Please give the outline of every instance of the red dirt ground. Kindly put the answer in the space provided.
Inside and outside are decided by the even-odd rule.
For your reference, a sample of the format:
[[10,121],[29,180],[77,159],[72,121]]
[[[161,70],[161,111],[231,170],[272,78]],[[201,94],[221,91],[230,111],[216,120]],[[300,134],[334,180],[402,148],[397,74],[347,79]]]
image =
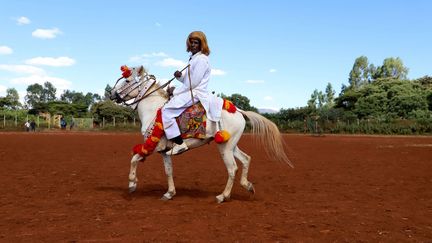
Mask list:
[[215,196],[222,192],[227,178],[227,173],[213,143],[174,158],[174,169],[177,194],[173,201],[164,202],[158,199],[166,192],[167,185],[160,156],[156,154],[139,165],[138,172],[139,184],[136,193],[129,195],[127,189],[130,154],[132,146],[143,141],[140,134],[58,133],[0,133],[0,242],[110,241],[229,242],[324,241],[407,242],[432,241],[432,137],[340,136],[317,137],[298,135],[285,135],[288,155],[297,167],[292,170],[285,164],[268,160],[262,153],[261,149],[253,143],[250,135],[244,135],[239,146],[252,157],[250,180],[254,182],[257,193],[252,198],[238,183],[240,174],[238,172],[231,201],[221,204],[215,203]]

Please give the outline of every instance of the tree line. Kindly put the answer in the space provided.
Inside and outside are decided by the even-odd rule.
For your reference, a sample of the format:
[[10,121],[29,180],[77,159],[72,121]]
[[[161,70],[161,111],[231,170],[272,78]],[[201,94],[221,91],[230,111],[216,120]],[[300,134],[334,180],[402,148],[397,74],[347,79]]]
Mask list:
[[408,69],[400,58],[386,58],[380,66],[369,63],[367,56],[360,56],[354,62],[352,69],[349,73],[347,85],[343,84],[337,98],[330,82],[323,91],[314,90],[305,107],[289,109],[281,109],[278,113],[265,115],[270,119],[276,122],[282,130],[295,130],[299,131],[310,130],[314,122],[323,132],[378,133],[386,133],[390,134],[397,133],[411,134],[416,133],[432,133],[432,77],[426,76],[411,80],[407,79]]
[[[426,76],[411,80],[407,78],[409,69],[405,66],[400,58],[386,58],[381,65],[376,66],[370,62],[366,56],[356,58],[347,79],[347,84],[342,84],[341,91],[337,96],[331,82],[322,90],[315,89],[304,107],[290,108],[282,108],[279,112],[271,114],[263,114],[268,118],[275,122],[282,131],[311,132],[321,132],[384,133],[432,133],[432,77]],[[24,104],[20,104],[17,90],[13,88],[7,89],[5,97],[0,97],[0,110],[27,110],[28,114],[36,114],[43,113],[58,114],[68,117],[91,117],[100,123],[104,118],[108,121],[117,118],[131,120],[138,116],[131,108],[116,104],[108,99],[111,86],[106,86],[104,96],[88,92],[84,93],[66,89],[57,99],[57,89],[48,81],[41,85],[36,83],[28,86]],[[232,95],[218,94],[223,98],[231,100],[235,105],[244,110],[258,111],[256,107],[251,106],[249,98],[237,93]]]
[[88,118],[93,118],[97,122],[102,122],[102,118],[109,122],[116,118],[123,120],[123,119],[132,120],[135,116],[135,112],[130,108],[118,105],[109,100],[109,91],[112,88],[107,84],[105,95],[101,97],[99,94],[89,92],[85,93],[72,90],[64,90],[58,99],[57,96],[57,90],[51,82],[47,81],[42,85],[37,83],[29,85],[26,90],[26,94],[24,98],[24,104],[21,104],[17,90],[14,88],[7,88],[5,97],[0,97],[0,109],[3,113],[13,111],[26,111],[27,114],[20,112],[17,114],[24,115],[38,115],[42,113],[47,113],[51,115],[61,115],[69,119],[73,117]]

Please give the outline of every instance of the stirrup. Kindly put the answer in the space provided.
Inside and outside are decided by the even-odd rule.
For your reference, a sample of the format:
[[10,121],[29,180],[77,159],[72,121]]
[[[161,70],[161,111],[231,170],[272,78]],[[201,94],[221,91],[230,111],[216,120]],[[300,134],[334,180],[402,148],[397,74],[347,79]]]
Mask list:
[[179,145],[174,143],[173,143],[174,145],[172,149],[166,152],[167,155],[175,155],[180,154],[188,150],[189,149],[185,142],[183,142],[183,143]]

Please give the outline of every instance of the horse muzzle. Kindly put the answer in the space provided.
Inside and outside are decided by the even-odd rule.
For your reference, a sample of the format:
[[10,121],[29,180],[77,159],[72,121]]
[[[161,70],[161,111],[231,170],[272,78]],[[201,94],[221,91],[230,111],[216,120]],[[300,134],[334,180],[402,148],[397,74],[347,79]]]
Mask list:
[[116,102],[117,103],[122,103],[123,101],[123,100],[118,93],[119,92],[114,92],[114,94],[111,94],[110,97],[111,100]]

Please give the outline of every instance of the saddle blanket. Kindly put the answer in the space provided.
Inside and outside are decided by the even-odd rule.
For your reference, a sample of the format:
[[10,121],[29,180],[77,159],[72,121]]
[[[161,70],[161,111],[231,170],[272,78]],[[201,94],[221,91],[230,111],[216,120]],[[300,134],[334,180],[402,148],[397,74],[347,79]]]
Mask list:
[[201,103],[197,103],[186,109],[180,116],[176,118],[176,120],[179,126],[180,132],[183,139],[189,138],[193,138],[204,139],[206,136],[206,123],[207,119],[205,110]]

